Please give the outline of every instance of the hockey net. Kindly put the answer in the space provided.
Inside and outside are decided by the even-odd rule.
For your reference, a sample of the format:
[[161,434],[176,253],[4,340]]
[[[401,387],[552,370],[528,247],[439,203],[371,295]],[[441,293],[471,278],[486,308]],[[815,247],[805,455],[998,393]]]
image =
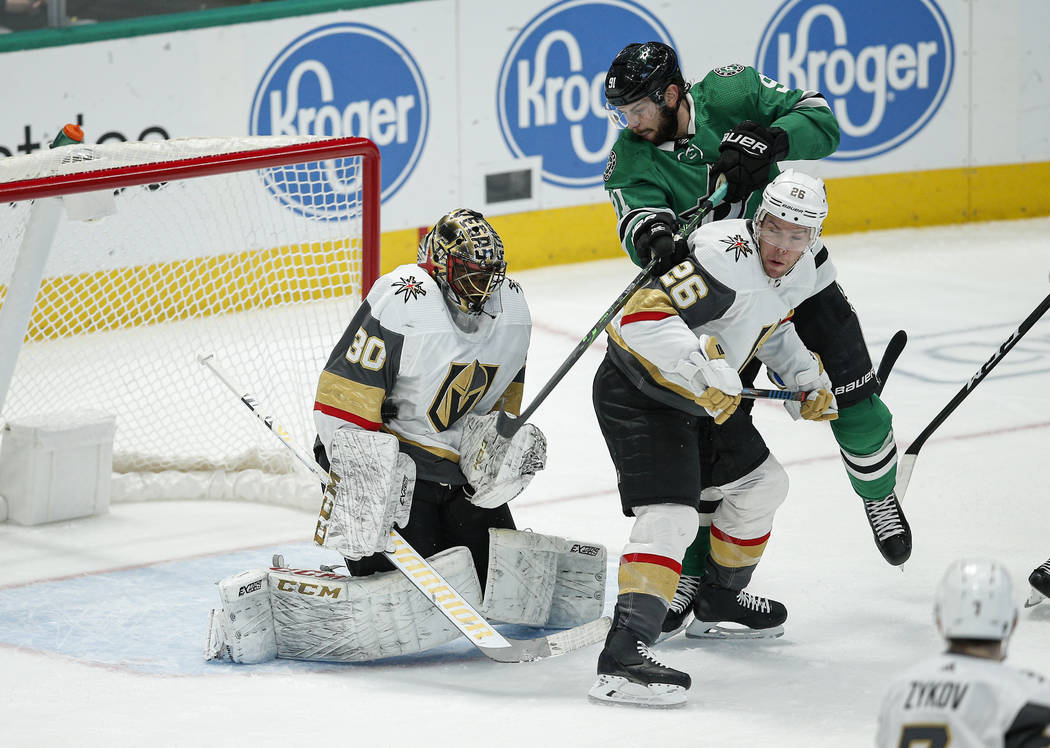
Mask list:
[[[379,270],[379,154],[372,142],[358,138],[242,137],[67,146],[0,160],[0,303],[12,299],[19,253],[31,252],[26,230],[43,198],[62,197],[66,209],[59,216],[29,322],[0,414],[4,422],[48,412],[99,411],[115,415],[113,500],[208,497],[287,501],[273,494],[291,491],[316,498],[317,482],[297,467],[296,459],[197,363],[198,353],[211,353],[267,402],[296,440],[309,450],[314,433],[311,409],[317,380],[329,353]],[[115,213],[91,220],[72,220],[74,200],[110,202]]]

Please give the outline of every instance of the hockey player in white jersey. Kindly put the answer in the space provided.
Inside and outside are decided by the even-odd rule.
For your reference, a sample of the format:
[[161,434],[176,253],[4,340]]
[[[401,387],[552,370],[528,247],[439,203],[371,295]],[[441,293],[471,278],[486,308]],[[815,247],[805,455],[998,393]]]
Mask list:
[[712,540],[706,571],[693,607],[697,619],[690,629],[695,636],[775,636],[782,633],[785,605],[744,591],[769,539],[774,513],[787,494],[788,477],[755,428],[748,407],[740,408],[740,371],[755,356],[794,388],[811,392],[805,403],[792,403],[796,417],[825,421],[836,417],[836,403],[818,358],[805,348],[791,324],[784,324],[794,306],[812,293],[817,276],[813,252],[828,208],[822,181],[788,169],[767,187],[755,220],[723,220],[698,228],[689,239],[691,255],[636,293],[610,325],[608,353],[594,377],[593,398],[597,417],[616,469],[623,513],[636,518],[619,567],[619,589],[613,625],[597,665],[598,678],[589,694],[595,699],[653,705],[681,703],[691,682],[687,674],[661,664],[649,650],[659,634],[680,575],[683,555],[702,523],[710,523]]
[[934,615],[938,630],[948,643],[948,651],[913,666],[894,682],[885,695],[879,716],[876,744],[881,748],[922,745],[943,748],[1033,748],[1050,745],[1050,682],[1038,674],[1004,665],[1009,640],[1017,623],[1017,606],[1009,574],[1001,564],[992,560],[962,559],[951,564],[937,588]]
[[459,208],[443,216],[419,244],[418,263],[400,266],[377,280],[333,350],[319,379],[314,409],[317,431],[315,458],[329,474],[315,542],[341,554],[352,576],[340,575],[334,566],[311,571],[286,567],[279,558],[271,569],[244,573],[219,582],[224,606],[213,615],[207,655],[251,663],[276,657],[333,661],[358,661],[412,653],[448,642],[460,634],[382,554],[395,549],[390,532],[395,525],[404,539],[490,621],[565,628],[600,618],[604,601],[605,549],[597,544],[517,530],[508,504],[546,463],[546,440],[538,427],[527,423],[509,440],[497,435],[498,406],[515,415],[520,409],[532,320],[521,286],[507,277],[503,243],[493,227],[477,212]]

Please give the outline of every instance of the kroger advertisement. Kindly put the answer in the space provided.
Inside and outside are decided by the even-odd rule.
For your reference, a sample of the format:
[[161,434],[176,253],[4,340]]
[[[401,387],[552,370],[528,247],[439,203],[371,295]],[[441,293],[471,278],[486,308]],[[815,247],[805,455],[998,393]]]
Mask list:
[[[371,138],[382,148],[382,218],[384,231],[422,226],[455,205],[470,204],[495,215],[603,203],[602,172],[617,131],[606,116],[603,86],[607,64],[626,43],[656,39],[678,48],[686,80],[697,79],[713,67],[737,63],[755,65],[767,78],[767,85],[821,90],[832,106],[843,131],[839,151],[812,169],[827,179],[1050,161],[1050,138],[1044,125],[1050,100],[1050,52],[1038,31],[1050,28],[1050,4],[1035,0],[1005,0],[997,4],[946,0],[888,0],[876,3],[763,0],[733,4],[679,0],[645,4],[624,0],[520,0],[512,4],[475,0],[440,0],[348,10],[0,54],[2,78],[19,81],[17,103],[0,111],[0,155],[39,149],[65,121],[81,121],[89,140],[112,141],[200,135],[359,135]],[[491,179],[510,179],[511,190],[493,190]]]

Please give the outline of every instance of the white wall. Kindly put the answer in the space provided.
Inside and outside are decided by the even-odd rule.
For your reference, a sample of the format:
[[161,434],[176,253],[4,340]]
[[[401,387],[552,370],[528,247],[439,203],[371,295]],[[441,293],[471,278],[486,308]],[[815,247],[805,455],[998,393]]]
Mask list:
[[[688,79],[728,63],[752,64],[788,86],[815,85],[828,97],[842,121],[845,135],[839,152],[818,167],[821,175],[837,177],[1050,160],[1050,139],[1045,123],[1050,101],[1050,51],[1044,37],[1050,26],[1050,4],[1042,0],[887,0],[878,3],[756,0],[744,3],[672,0],[644,5],[626,0],[516,0],[436,0],[326,13],[0,54],[0,78],[11,86],[0,114],[0,146],[8,151],[52,137],[62,124],[81,115],[89,139],[202,135],[353,130],[378,140],[384,155],[383,230],[426,225],[454,204],[472,204],[494,214],[604,202],[600,176],[611,135],[601,110],[601,82],[609,62],[623,44],[654,38],[675,44]],[[531,200],[484,205],[483,175],[525,167],[538,171]]]

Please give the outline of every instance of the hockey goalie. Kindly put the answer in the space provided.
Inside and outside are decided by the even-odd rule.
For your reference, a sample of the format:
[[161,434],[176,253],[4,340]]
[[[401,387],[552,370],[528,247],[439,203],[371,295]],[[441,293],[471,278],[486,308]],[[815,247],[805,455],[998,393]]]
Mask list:
[[220,607],[212,611],[205,657],[253,664],[277,657],[327,661],[361,661],[414,653],[443,644],[461,634],[458,628],[384,555],[393,552],[393,527],[465,599],[489,621],[566,629],[600,618],[604,604],[607,551],[599,544],[517,530],[508,504],[546,464],[546,439],[538,427],[528,424],[506,439],[495,430],[499,406],[519,414],[532,319],[521,286],[507,278],[502,239],[477,211],[458,209],[443,216],[420,243],[417,264],[402,265],[376,282],[335,347],[319,379],[314,411],[318,434],[314,458],[329,475],[314,540],[343,557],[348,574],[333,566],[311,571],[287,567],[278,556],[270,568],[247,571],[219,581]]

